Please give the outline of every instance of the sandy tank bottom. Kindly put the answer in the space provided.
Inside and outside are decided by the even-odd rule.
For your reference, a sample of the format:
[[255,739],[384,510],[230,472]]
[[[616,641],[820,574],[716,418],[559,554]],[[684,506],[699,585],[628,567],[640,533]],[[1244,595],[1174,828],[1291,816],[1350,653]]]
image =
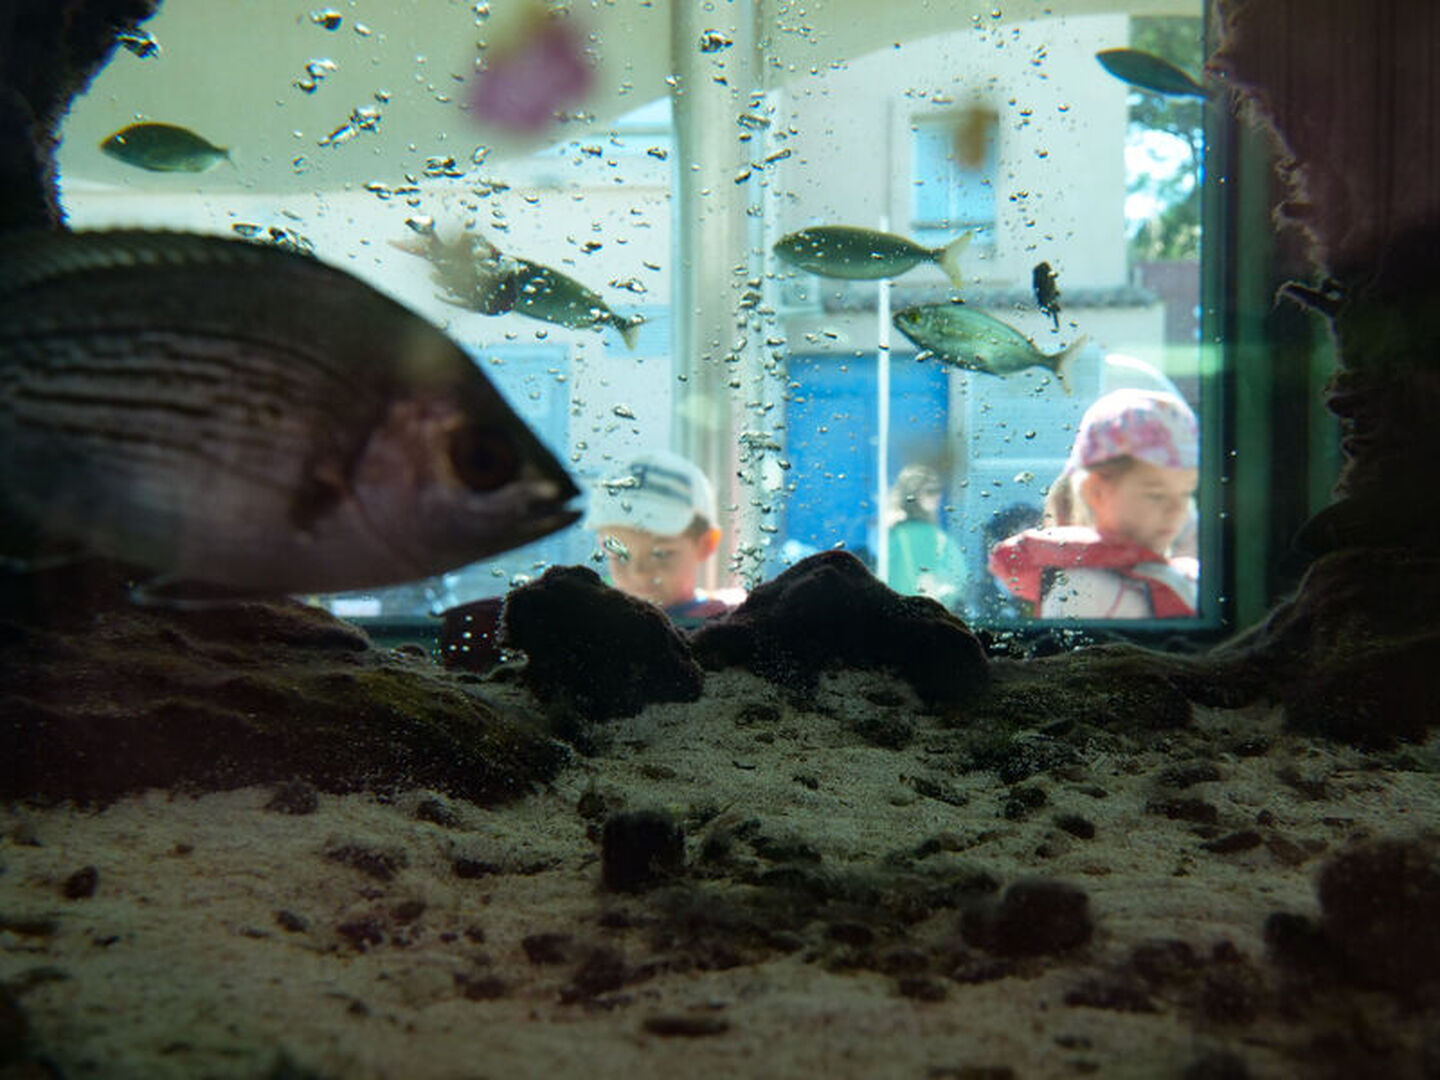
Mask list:
[[[1355,840],[1417,836],[1440,821],[1432,744],[1378,756],[1285,734],[1274,711],[1198,709],[1188,733],[1118,738],[1021,779],[954,767],[958,729],[923,711],[906,684],[870,673],[833,673],[803,712],[754,675],[711,672],[699,703],[660,705],[604,727],[604,745],[528,799],[490,810],[425,791],[319,797],[303,784],[212,793],[151,792],[99,808],[0,808],[0,1077],[239,1078],[797,1077],[998,1080],[1008,1077],[1281,1077],[1328,1074],[1308,1064],[1337,1014],[1361,1018],[1407,1062],[1426,1039],[1424,1018],[1383,992],[1358,989],[1296,1009],[1293,984],[1267,959],[1266,920],[1275,911],[1317,917],[1316,873],[1326,858]],[[667,812],[686,830],[685,869],[675,880],[632,895],[601,886],[600,821],[639,808]],[[1025,926],[987,937],[1014,882],[1062,883],[1063,911],[1019,912],[1055,940],[1026,943]],[[886,747],[855,733],[879,713],[909,721],[914,737]]]

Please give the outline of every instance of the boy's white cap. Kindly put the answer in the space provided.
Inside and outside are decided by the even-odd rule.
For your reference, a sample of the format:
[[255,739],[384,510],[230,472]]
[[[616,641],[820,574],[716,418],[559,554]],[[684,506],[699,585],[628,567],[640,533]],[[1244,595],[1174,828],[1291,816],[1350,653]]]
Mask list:
[[593,530],[607,526],[625,526],[661,536],[676,536],[684,533],[698,513],[712,526],[716,523],[715,495],[710,481],[696,465],[678,454],[658,450],[646,452],[634,458],[617,474],[597,482],[592,488],[585,527]]

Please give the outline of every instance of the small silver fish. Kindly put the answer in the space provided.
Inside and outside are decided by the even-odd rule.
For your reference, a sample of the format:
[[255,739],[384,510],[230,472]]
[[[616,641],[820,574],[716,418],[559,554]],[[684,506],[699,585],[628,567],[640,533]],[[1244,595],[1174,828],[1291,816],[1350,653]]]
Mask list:
[[502,253],[480,235],[463,234],[452,242],[442,241],[431,228],[415,241],[391,242],[397,249],[425,257],[432,265],[432,277],[444,290],[442,300],[489,316],[512,312],[572,329],[585,330],[612,326],[621,336],[627,347],[633,348],[644,320],[641,316],[624,317],[612,310],[600,295],[569,276],[544,265]]
[[1096,52],[1096,59],[1111,75],[1133,87],[1165,96],[1208,98],[1210,92],[1183,70],[1164,58],[1142,51],[1125,48],[1116,48]]
[[150,171],[163,172],[204,172],[229,157],[229,151],[212,143],[186,128],[164,123],[136,123],[112,134],[100,143],[100,150],[127,164]]
[[1068,362],[1087,344],[1088,338],[1083,335],[1059,353],[1045,354],[1015,328],[959,301],[909,307],[896,312],[892,320],[897,329],[913,343],[945,362],[966,369],[1004,377],[1037,365],[1053,371],[1067,394],[1071,392],[1067,377]]
[[957,288],[963,283],[959,260],[971,241],[968,231],[941,248],[927,248],[899,235],[851,226],[816,226],[785,235],[772,246],[777,257],[799,268],[821,276],[855,280],[875,280],[897,276],[928,260],[937,263]]
[[566,474],[463,351],[423,319],[346,273],[273,246],[198,235],[144,231],[64,232],[12,233],[0,244],[0,553],[30,566],[78,553],[154,570],[151,593],[224,592],[259,595],[332,592],[377,587],[435,575],[550,534],[578,517],[566,504],[579,493]]

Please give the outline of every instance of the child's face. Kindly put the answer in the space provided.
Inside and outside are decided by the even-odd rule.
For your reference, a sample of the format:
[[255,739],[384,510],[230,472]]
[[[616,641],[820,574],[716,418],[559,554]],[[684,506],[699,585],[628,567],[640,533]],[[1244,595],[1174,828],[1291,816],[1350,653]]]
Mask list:
[[1193,496],[1198,483],[1198,470],[1160,467],[1144,462],[1138,462],[1116,478],[1107,478],[1094,472],[1084,479],[1082,490],[1097,530],[1103,534],[1117,535],[1142,544],[1160,554],[1166,554],[1188,522]]
[[663,536],[624,526],[604,526],[597,530],[615,588],[666,608],[690,602],[694,598],[701,566],[715,549],[718,529],[696,536],[685,535]]

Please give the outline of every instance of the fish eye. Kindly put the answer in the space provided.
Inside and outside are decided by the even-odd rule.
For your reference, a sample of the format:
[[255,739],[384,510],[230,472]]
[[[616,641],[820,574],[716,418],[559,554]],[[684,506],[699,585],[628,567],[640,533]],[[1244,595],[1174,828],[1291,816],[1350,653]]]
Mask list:
[[501,434],[473,425],[465,425],[451,434],[448,447],[449,458],[459,479],[472,490],[486,492],[499,488],[514,478],[517,464],[516,450],[510,440]]

